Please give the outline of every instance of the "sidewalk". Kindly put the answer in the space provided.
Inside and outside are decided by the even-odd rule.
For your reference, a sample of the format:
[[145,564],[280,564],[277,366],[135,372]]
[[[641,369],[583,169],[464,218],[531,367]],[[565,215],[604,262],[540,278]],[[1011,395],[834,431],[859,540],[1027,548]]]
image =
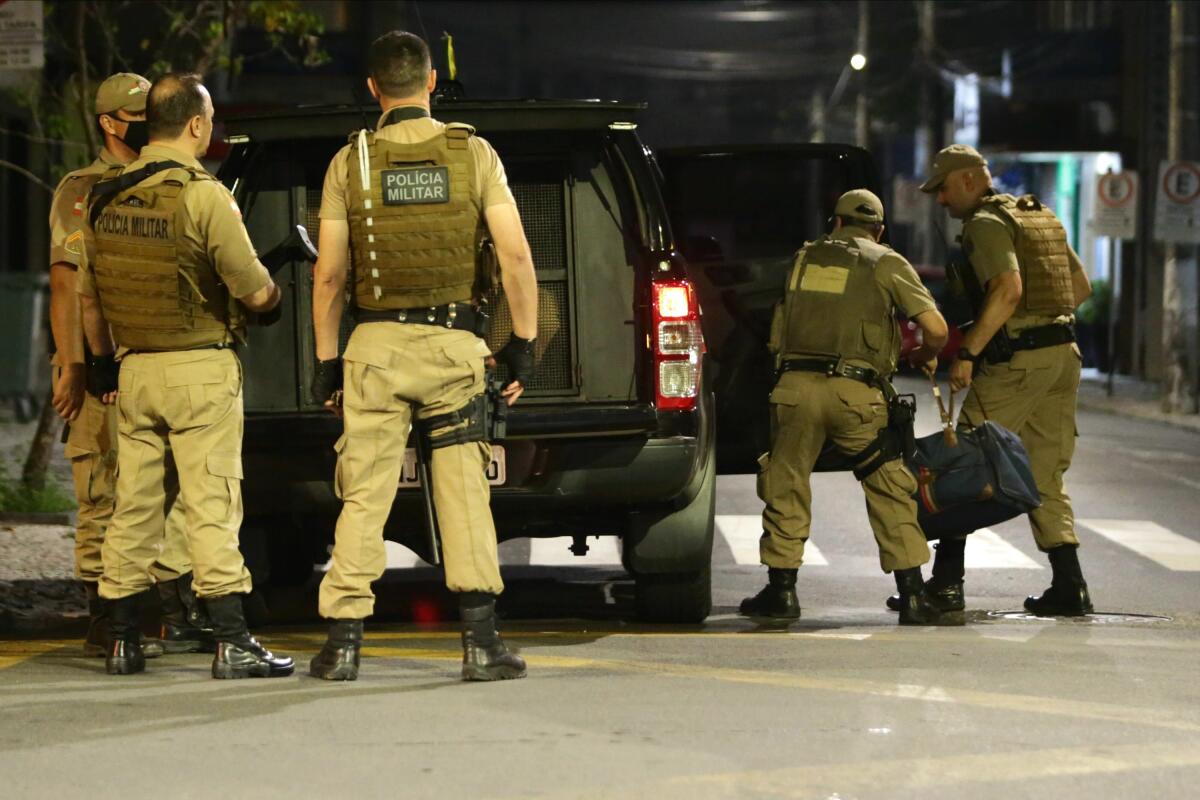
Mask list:
[[1159,384],[1146,382],[1127,376],[1115,375],[1113,396],[1107,396],[1107,374],[1092,368],[1084,368],[1078,398],[1078,407],[1082,409],[1139,418],[1200,432],[1200,414],[1187,413],[1169,414],[1162,411],[1159,398],[1161,390]]

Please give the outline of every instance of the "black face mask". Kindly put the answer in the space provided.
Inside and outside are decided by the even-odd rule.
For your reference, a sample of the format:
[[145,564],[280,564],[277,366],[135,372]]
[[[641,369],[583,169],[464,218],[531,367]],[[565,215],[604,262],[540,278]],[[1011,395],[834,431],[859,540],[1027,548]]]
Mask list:
[[143,120],[128,122],[127,129],[121,140],[137,154],[148,142],[148,132],[147,123]]

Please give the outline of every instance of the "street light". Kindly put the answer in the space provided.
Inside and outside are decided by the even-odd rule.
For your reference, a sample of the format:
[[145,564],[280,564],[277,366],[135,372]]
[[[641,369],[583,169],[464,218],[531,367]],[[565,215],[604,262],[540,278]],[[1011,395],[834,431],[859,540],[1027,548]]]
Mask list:
[[860,71],[865,68],[867,61],[866,56],[860,52],[855,52],[850,59],[850,65],[853,70]]

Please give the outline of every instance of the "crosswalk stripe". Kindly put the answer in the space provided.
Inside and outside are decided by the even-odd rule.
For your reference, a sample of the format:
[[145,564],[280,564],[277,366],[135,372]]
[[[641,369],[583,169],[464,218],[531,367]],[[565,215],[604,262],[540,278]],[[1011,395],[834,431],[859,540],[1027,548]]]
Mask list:
[[[733,555],[735,563],[742,565],[760,565],[759,542],[762,532],[761,515],[717,515],[714,520],[718,530],[728,545]],[[811,540],[805,544],[804,561],[805,566],[827,566],[829,562]]]
[[1043,569],[1042,565],[1032,560],[1016,547],[1005,540],[989,528],[981,528],[968,537],[964,561],[966,569]]
[[569,549],[572,539],[563,537],[551,538],[534,538],[530,540],[530,548],[529,565],[534,566],[576,566],[583,567],[621,565],[618,538],[614,536],[588,537],[587,543],[590,551],[583,557],[575,556]]
[[1117,544],[1127,548],[1144,557],[1172,571],[1183,572],[1200,572],[1200,542],[1187,538],[1151,521],[1141,520],[1079,519],[1078,523]]

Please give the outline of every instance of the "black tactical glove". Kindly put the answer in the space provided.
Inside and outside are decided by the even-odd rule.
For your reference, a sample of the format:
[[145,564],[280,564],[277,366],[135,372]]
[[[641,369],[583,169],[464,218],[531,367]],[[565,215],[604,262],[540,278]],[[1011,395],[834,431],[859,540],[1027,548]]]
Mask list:
[[265,327],[271,326],[280,321],[282,314],[283,303],[281,302],[269,311],[257,314],[257,321],[260,326]]
[[88,356],[86,368],[86,386],[88,393],[100,399],[107,394],[117,391],[120,365],[115,359],[114,353],[103,356]]
[[524,388],[528,388],[535,374],[535,362],[534,355],[536,339],[524,339],[517,337],[514,332],[504,347],[493,355],[499,363],[506,365],[509,371],[510,381],[519,381]]
[[334,393],[342,389],[343,381],[342,361],[340,357],[326,360],[319,360],[315,362],[312,381],[310,389],[312,400],[316,403],[322,405],[333,397]]

